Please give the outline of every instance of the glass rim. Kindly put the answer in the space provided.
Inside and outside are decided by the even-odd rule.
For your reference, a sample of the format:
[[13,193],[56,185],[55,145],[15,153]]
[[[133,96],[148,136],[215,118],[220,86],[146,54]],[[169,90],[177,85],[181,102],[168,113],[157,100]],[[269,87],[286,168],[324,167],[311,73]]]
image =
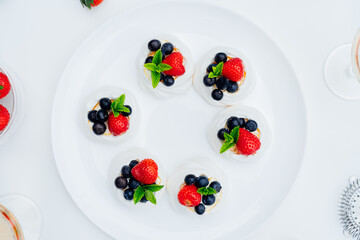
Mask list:
[[360,82],[360,61],[359,57],[360,41],[360,29],[359,29],[356,34],[352,45],[352,69],[354,74]]

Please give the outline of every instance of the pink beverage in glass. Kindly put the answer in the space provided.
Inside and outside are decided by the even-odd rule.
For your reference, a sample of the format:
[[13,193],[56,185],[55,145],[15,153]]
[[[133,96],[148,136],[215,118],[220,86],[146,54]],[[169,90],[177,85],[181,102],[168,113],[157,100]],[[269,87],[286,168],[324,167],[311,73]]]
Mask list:
[[23,234],[21,229],[19,223],[13,214],[6,208],[2,205],[0,203],[0,239],[3,240],[23,240]]
[[359,82],[360,82],[360,61],[359,57],[360,53],[360,30],[359,30],[356,35],[352,46],[352,69],[353,73]]
[[330,90],[336,95],[346,100],[360,100],[360,63],[359,57],[360,33],[360,29],[359,29],[352,43],[345,44],[341,45],[333,50],[329,55],[325,63],[324,69],[324,73],[325,81]]

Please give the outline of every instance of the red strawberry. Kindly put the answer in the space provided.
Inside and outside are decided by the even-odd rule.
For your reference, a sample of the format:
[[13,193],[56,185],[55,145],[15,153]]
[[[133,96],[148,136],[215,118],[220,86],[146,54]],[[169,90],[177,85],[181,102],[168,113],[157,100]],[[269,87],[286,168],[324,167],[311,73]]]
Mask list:
[[224,77],[232,81],[238,82],[239,81],[243,78],[244,74],[244,68],[243,61],[239,58],[233,58],[225,62],[223,67],[222,74]]
[[99,5],[104,1],[102,0],[80,0],[82,5],[83,5],[84,8],[85,6],[89,8],[90,9],[92,8],[90,7],[95,7]]
[[90,5],[93,7],[100,5],[103,1],[104,0],[94,0],[93,4]]
[[9,82],[8,78],[4,73],[0,72],[0,99],[4,98],[10,91],[11,87],[10,83]]
[[197,192],[198,188],[194,185],[186,185],[182,188],[181,188],[178,194],[178,199],[179,203],[185,206],[190,207],[194,207],[200,204],[201,200],[201,194]]
[[252,155],[256,153],[256,151],[260,149],[261,143],[259,139],[253,134],[247,130],[242,128],[240,128],[239,131],[239,138],[236,144],[236,147],[239,153],[247,156]]
[[129,119],[120,114],[118,117],[115,117],[113,112],[112,111],[109,115],[108,122],[109,131],[113,134],[111,135],[117,136],[125,132],[129,129]]
[[172,68],[169,70],[163,72],[164,74],[172,76],[180,76],[184,74],[185,72],[185,68],[183,65],[183,57],[181,53],[179,52],[173,52],[162,61],[162,63],[164,63],[170,65]]
[[158,167],[156,163],[151,159],[144,159],[134,167],[131,171],[132,176],[137,180],[142,183],[145,184],[153,184],[156,182],[158,175]]
[[4,130],[7,126],[9,122],[10,118],[10,115],[7,109],[2,105],[0,105],[0,131]]

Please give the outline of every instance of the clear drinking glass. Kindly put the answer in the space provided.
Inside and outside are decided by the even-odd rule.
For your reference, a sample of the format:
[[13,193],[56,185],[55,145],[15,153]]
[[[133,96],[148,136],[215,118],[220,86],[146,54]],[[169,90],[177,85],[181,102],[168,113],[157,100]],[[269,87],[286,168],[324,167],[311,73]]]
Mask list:
[[338,47],[331,52],[326,61],[324,68],[324,74],[325,80],[330,90],[336,95],[344,99],[349,100],[355,100],[360,99],[360,62],[359,58],[360,52],[360,29],[359,29],[354,39],[353,43],[345,44]]
[[0,198],[0,240],[39,240],[41,236],[42,230],[42,216],[40,211],[36,204],[31,200],[24,196],[16,194],[10,194]]

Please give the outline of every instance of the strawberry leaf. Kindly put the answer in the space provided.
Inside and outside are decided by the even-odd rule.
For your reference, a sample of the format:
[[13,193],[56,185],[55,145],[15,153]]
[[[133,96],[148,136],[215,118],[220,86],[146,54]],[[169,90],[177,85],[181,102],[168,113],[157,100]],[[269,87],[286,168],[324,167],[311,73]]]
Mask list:
[[157,67],[155,63],[147,63],[143,65],[145,66],[144,67],[149,70],[151,71],[155,71],[156,67]]
[[152,192],[156,192],[161,190],[164,186],[163,185],[159,185],[153,184],[151,185],[144,185],[143,187],[147,190],[151,191]]
[[0,90],[4,89],[4,87],[0,85]]
[[155,89],[158,85],[160,81],[161,73],[154,71],[151,72],[152,84],[153,88]]
[[136,190],[134,194],[133,200],[136,205],[142,198],[145,194],[145,188],[144,190],[143,186],[139,186]]
[[238,143],[237,142],[239,138],[239,129],[240,127],[238,126],[233,129],[232,130],[230,133],[231,137],[232,136],[234,143]]
[[153,58],[152,63],[156,64],[154,65],[159,65],[162,61],[162,53],[160,49],[158,50],[157,50]]
[[145,196],[147,200],[156,205],[157,201],[156,203],[156,198],[152,192],[146,189],[145,192]]

